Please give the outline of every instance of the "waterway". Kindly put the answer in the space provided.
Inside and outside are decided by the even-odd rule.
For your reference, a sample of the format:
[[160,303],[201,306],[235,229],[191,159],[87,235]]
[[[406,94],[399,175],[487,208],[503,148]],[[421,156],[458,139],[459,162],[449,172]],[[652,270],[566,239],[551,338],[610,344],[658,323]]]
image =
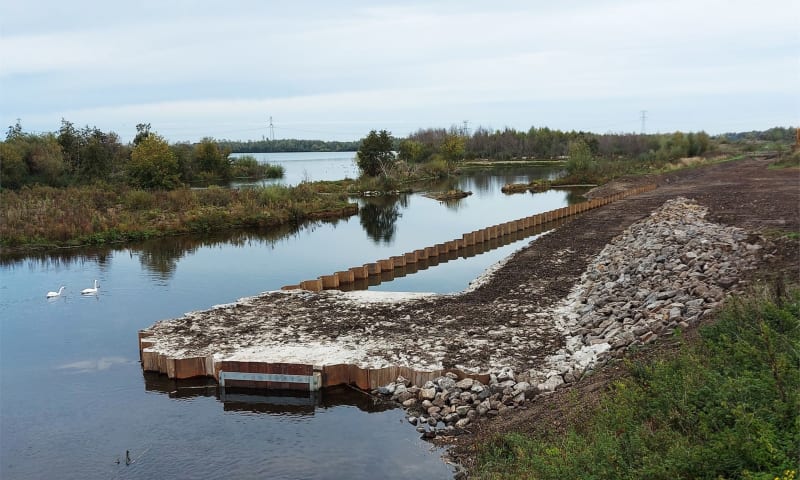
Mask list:
[[[505,195],[499,192],[503,184],[556,175],[552,169],[529,169],[497,173],[473,172],[435,190],[457,186],[474,194],[456,202],[443,203],[417,195],[360,199],[360,214],[333,222],[319,222],[264,231],[243,231],[217,235],[169,238],[116,248],[71,250],[33,256],[0,258],[0,473],[1,479],[200,478],[448,478],[452,471],[403,419],[403,412],[347,388],[322,392],[313,398],[222,391],[207,381],[177,383],[158,375],[143,374],[138,360],[137,331],[158,321],[393,255],[459,237],[462,233],[582,200],[577,191],[555,190],[539,194]],[[383,290],[451,292],[463,290],[481,271],[531,240],[532,236],[469,259],[459,259],[370,288]],[[292,178],[320,180],[352,163],[352,154],[336,154],[314,165],[314,154],[282,154],[286,162],[305,162],[301,168],[287,168],[287,183]],[[46,301],[45,292],[67,286],[63,297]],[[96,278],[100,285],[98,295],[80,295]]]

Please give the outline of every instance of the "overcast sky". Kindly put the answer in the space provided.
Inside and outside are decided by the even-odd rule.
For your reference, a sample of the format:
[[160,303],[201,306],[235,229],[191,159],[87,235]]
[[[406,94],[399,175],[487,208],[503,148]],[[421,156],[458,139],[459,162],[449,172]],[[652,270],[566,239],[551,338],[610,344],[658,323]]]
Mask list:
[[640,132],[642,111],[646,111],[646,132],[707,131],[711,134],[800,124],[800,3],[794,0],[550,1],[335,2],[329,1],[176,1],[0,0],[0,125],[4,130],[19,119],[25,131],[57,131],[62,119],[117,132],[125,142],[133,138],[136,123],[146,123],[172,141],[196,140],[204,136],[247,140],[266,136],[271,115],[276,138],[359,139],[371,129],[387,129],[399,137],[423,127],[482,126],[493,129],[543,127],[600,132]]

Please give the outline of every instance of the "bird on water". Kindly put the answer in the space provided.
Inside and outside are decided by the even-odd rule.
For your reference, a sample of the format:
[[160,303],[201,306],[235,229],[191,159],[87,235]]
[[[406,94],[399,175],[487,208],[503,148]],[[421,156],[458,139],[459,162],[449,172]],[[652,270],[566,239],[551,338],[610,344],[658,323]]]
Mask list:
[[53,298],[61,296],[65,288],[64,286],[61,286],[57,292],[55,291],[51,291],[46,293],[46,298]]
[[88,295],[97,294],[98,292],[98,282],[95,278],[94,283],[94,287],[92,288],[87,288],[82,290],[81,293],[83,295]]

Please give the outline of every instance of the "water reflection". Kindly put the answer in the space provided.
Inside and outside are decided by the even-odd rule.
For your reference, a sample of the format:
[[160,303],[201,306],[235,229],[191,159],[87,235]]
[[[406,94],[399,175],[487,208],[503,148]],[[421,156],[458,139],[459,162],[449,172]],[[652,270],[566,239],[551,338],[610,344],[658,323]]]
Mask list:
[[569,204],[576,204],[587,200],[583,195],[591,188],[585,187],[576,187],[578,188],[557,189],[557,190],[566,192],[566,199]]
[[505,166],[501,165],[486,169],[471,169],[465,170],[456,179],[461,189],[468,190],[478,193],[491,193],[496,191],[505,184],[514,183],[526,183],[538,179],[553,180],[564,174],[560,167],[544,166]]
[[390,244],[395,234],[397,221],[402,215],[399,208],[408,208],[408,195],[382,195],[384,196],[368,197],[363,199],[358,213],[360,222],[366,233],[375,243],[382,243]]
[[496,249],[527,239],[531,239],[543,233],[563,225],[572,219],[570,218],[562,218],[540,225],[521,230],[477,244],[468,246],[455,251],[451,251],[424,259],[420,259],[415,262],[396,267],[392,270],[382,270],[379,275],[371,275],[364,279],[356,279],[350,283],[340,283],[336,289],[343,291],[366,290],[372,287],[417,273],[450,261],[471,258]]
[[313,416],[318,409],[324,409],[340,406],[353,406],[364,412],[371,413],[381,412],[397,408],[397,405],[348,386],[340,386],[325,388],[315,392],[308,392],[221,387],[212,379],[206,378],[179,380],[170,379],[165,375],[153,372],[143,372],[146,391],[166,395],[171,399],[184,400],[199,397],[215,398],[222,406],[224,411],[229,411],[287,416]]
[[464,197],[457,198],[448,198],[439,200],[440,204],[444,205],[448,209],[453,211],[457,211],[465,207]]
[[164,282],[172,278],[177,268],[178,261],[187,255],[191,255],[204,248],[222,246],[240,247],[257,245],[261,246],[272,247],[278,242],[307,229],[312,231],[321,224],[336,224],[339,220],[321,220],[297,224],[287,224],[265,229],[247,229],[201,234],[192,234],[158,238],[118,247],[89,247],[20,254],[14,253],[0,255],[0,266],[12,268],[26,266],[30,269],[38,269],[51,271],[89,264],[98,264],[102,271],[111,268],[111,260],[116,252],[127,250],[130,258],[137,257],[142,267]]
[[116,365],[120,365],[134,363],[139,363],[122,357],[111,356],[113,357],[103,357],[96,359],[91,359],[74,362],[58,366],[56,370],[65,370],[74,373],[90,373],[108,370]]

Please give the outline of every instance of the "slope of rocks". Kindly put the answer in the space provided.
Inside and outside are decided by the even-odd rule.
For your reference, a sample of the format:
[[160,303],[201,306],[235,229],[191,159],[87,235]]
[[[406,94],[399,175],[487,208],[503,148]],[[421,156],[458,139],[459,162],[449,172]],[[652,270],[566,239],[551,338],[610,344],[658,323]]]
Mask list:
[[684,198],[670,200],[647,218],[632,225],[612,241],[589,266],[569,296],[552,309],[531,313],[532,318],[548,318],[561,332],[564,346],[539,362],[519,357],[504,367],[491,369],[488,384],[450,374],[416,387],[403,378],[375,391],[402,403],[410,412],[408,420],[428,436],[435,436],[437,432],[463,429],[477,418],[497,415],[507,409],[519,407],[532,397],[550,392],[577,379],[612,356],[620,354],[629,346],[652,342],[660,335],[669,334],[677,328],[686,328],[717,309],[727,290],[734,286],[745,271],[754,267],[760,246],[749,242],[749,237],[743,230],[710,222],[705,219],[708,209]]

